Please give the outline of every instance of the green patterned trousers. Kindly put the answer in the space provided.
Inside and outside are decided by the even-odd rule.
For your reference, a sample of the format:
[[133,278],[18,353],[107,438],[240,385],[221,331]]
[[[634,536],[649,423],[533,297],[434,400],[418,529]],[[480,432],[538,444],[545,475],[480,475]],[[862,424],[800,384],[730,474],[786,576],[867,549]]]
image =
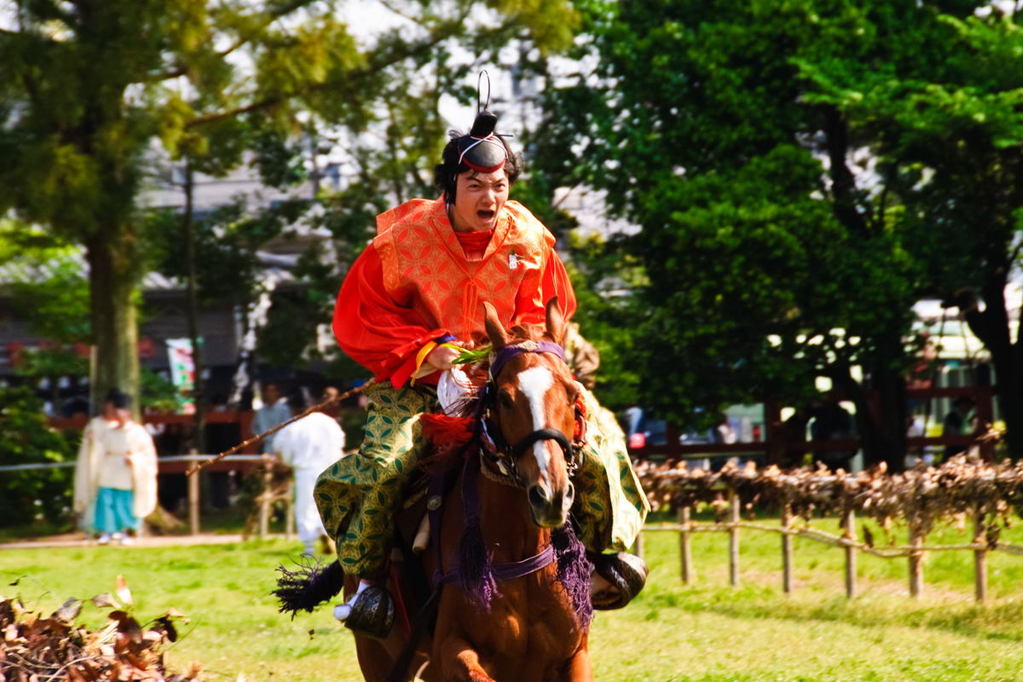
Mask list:
[[[421,451],[419,415],[438,408],[434,388],[427,386],[394,388],[388,385],[377,385],[365,392],[370,402],[363,443],[360,452],[344,457],[319,475],[314,496],[325,527],[336,539],[340,564],[347,574],[371,578],[379,576],[385,567],[393,536],[392,517],[398,506],[408,476],[418,463]],[[587,440],[582,464],[576,474],[576,498],[573,514],[579,526],[582,541],[590,551],[623,551],[630,546],[641,529],[650,507],[629,459],[625,446],[625,438],[612,413],[600,406],[589,391],[584,391],[587,413]]]

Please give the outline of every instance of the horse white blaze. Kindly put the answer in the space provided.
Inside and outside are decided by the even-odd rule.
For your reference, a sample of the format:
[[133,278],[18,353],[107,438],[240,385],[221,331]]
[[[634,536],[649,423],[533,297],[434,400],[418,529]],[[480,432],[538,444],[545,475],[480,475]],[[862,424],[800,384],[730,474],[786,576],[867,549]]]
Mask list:
[[[540,430],[548,427],[544,407],[544,402],[547,391],[553,386],[554,377],[549,369],[544,367],[533,367],[518,374],[519,389],[529,402],[533,423],[534,430]],[[550,485],[548,470],[549,457],[544,441],[539,441],[533,444],[533,451],[542,477],[549,489]]]

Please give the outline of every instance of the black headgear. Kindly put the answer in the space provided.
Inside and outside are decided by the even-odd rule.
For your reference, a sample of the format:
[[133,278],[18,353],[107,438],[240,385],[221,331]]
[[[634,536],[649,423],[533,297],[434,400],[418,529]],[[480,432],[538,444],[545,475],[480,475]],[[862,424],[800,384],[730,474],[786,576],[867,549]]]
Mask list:
[[127,394],[113,387],[106,396],[105,400],[113,405],[116,409],[126,409],[130,407],[131,403],[131,397]]
[[487,173],[494,172],[502,168],[507,160],[507,150],[504,143],[495,133],[497,121],[497,116],[490,111],[484,110],[477,114],[470,132],[453,140],[458,153],[457,166],[463,165],[479,172]]
[[[444,149],[441,163],[435,169],[435,182],[448,201],[454,202],[458,175],[470,171],[489,173],[504,169],[510,184],[515,182],[520,172],[520,161],[509,149],[502,136],[496,133],[497,116],[488,110],[489,100],[489,77],[484,70],[480,75],[478,85],[477,115],[468,134],[451,133],[451,139]],[[484,82],[488,88],[485,100],[482,95]]]

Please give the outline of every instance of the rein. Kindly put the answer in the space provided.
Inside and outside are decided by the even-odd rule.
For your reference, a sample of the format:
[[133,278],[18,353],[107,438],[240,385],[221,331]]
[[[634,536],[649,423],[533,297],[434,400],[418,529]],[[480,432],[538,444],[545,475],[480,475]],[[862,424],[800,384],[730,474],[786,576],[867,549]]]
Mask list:
[[[501,563],[489,566],[494,582],[502,582],[529,575],[540,570],[556,560],[553,546],[549,543],[539,553],[518,561]],[[463,494],[467,524],[478,523],[479,498],[477,484],[480,469],[471,459],[466,461],[463,473],[462,495]],[[438,567],[433,577],[436,586],[458,582],[463,578],[462,566],[443,573],[441,567],[440,544],[436,541],[437,551]],[[428,503],[431,527],[440,528],[441,505]],[[482,551],[486,551],[485,546]]]
[[486,475],[494,471],[487,464],[492,465],[499,477],[506,479],[508,485],[525,488],[516,469],[515,461],[523,452],[536,443],[543,440],[552,440],[560,445],[567,461],[569,476],[574,475],[582,460],[582,447],[585,443],[585,431],[586,413],[581,400],[574,405],[576,426],[571,440],[561,431],[550,428],[534,430],[515,444],[509,444],[494,425],[492,411],[496,399],[492,388],[505,364],[515,356],[525,353],[552,353],[564,362],[565,352],[562,346],[548,341],[527,340],[519,343],[504,346],[490,362],[489,381],[478,394],[477,420],[481,446],[480,450],[481,460]]
[[[512,446],[508,444],[492,421],[494,394],[493,387],[499,374],[509,360],[522,353],[552,353],[564,362],[565,351],[560,345],[547,341],[527,340],[501,349],[491,361],[488,382],[481,391],[476,415],[477,437],[480,444],[480,456],[479,460],[467,459],[463,468],[462,493],[466,517],[466,527],[470,529],[479,525],[479,498],[477,484],[481,470],[485,477],[496,482],[521,488],[525,487],[515,467],[515,459],[535,443],[545,440],[552,440],[560,445],[566,457],[570,476],[575,473],[581,461],[585,418],[585,411],[579,403],[575,406],[576,426],[572,441],[561,431],[552,428],[536,429]],[[548,545],[536,554],[523,560],[492,565],[484,559],[484,583],[505,581],[525,576],[540,570],[556,560],[556,554],[552,545]],[[476,580],[477,576],[466,576],[465,565],[443,573],[438,533],[431,536],[431,542],[436,547],[438,567],[433,579],[436,586],[459,581],[466,585]],[[431,528],[440,528],[443,493],[443,477],[435,476],[431,482],[427,505]],[[489,467],[488,462],[496,467],[497,474]],[[480,551],[486,554],[486,548],[481,546]]]

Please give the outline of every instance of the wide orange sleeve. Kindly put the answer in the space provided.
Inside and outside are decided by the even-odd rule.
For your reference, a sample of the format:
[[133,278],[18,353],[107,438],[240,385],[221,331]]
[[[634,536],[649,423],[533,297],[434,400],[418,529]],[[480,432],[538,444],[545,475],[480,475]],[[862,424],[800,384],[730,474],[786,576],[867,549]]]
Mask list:
[[333,330],[340,346],[352,359],[373,373],[377,380],[389,380],[396,388],[407,382],[415,370],[416,354],[425,344],[448,334],[447,329],[429,329],[416,311],[394,302],[385,290],[382,261],[372,244],[356,259],[345,278],[338,296],[333,319]]
[[550,249],[542,268],[527,276],[520,287],[516,300],[514,323],[545,324],[546,303],[557,295],[562,313],[567,321],[571,319],[576,310],[576,297],[567,270],[555,251]]

